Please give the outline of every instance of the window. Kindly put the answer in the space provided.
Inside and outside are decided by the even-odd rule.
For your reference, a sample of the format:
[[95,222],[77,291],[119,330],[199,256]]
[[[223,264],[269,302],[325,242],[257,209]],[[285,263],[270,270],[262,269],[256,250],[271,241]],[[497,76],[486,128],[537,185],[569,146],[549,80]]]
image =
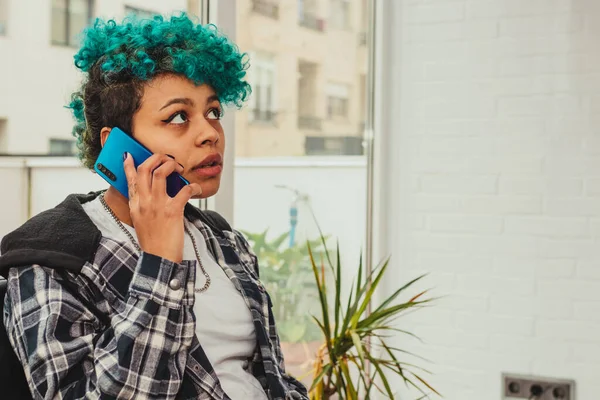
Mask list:
[[[260,260],[261,278],[271,297],[286,363],[287,372],[311,386],[310,362],[324,341],[310,314],[319,316],[319,302],[315,295],[314,276],[305,244],[307,240],[318,240],[320,230],[331,239],[329,246],[333,251],[338,240],[345,261],[344,272],[351,276],[358,270],[360,251],[365,245],[365,205],[367,153],[363,149],[363,130],[358,128],[366,115],[358,112],[361,102],[359,95],[373,95],[369,90],[361,91],[360,84],[368,70],[369,49],[355,50],[359,28],[358,16],[363,0],[352,0],[340,5],[342,12],[352,12],[351,25],[355,32],[328,32],[322,18],[328,18],[332,0],[238,0],[237,5],[247,12],[252,21],[238,15],[226,5],[235,1],[218,1],[217,26],[235,32],[235,40],[240,49],[250,53],[250,67],[247,78],[254,88],[247,107],[252,109],[250,117],[226,113],[224,120],[235,157],[225,157],[235,180],[223,179],[220,193],[206,202],[209,206],[225,214],[233,215],[233,225],[247,233],[250,244]],[[254,14],[268,10],[257,5],[280,4],[280,19],[269,19]],[[268,111],[277,110],[276,124],[256,123],[274,117]],[[328,105],[332,114],[341,116],[328,120]],[[289,23],[292,10],[298,23]],[[323,250],[312,246],[315,253]],[[349,286],[351,278],[342,283]]]
[[79,36],[83,29],[90,23],[92,16],[93,4],[93,0],[52,0],[52,21],[51,40],[52,44],[68,46],[77,46],[79,43]]
[[345,30],[350,28],[350,4],[348,0],[331,0],[331,7],[330,22],[333,27],[339,29]]
[[327,87],[327,102],[328,118],[347,118],[348,114],[348,103],[349,91],[348,86],[340,84],[329,84]]
[[317,17],[316,6],[316,2],[313,0],[298,0],[297,7],[298,5],[298,19],[300,26],[302,26],[313,30],[322,31],[324,30],[324,24],[322,19]]
[[152,19],[154,15],[155,17],[158,13],[152,11],[144,10],[138,8],[127,6],[125,6],[125,11],[127,15],[134,15],[141,19]]
[[299,80],[298,81],[298,118],[297,127],[303,130],[322,130],[321,122],[322,116],[319,117],[316,106],[316,101],[318,98],[318,83],[320,67],[315,63],[300,60],[298,67]]
[[57,156],[72,156],[76,155],[77,151],[76,141],[72,139],[50,139],[49,146],[50,144],[49,154]]
[[279,16],[279,4],[272,0],[252,0],[252,10],[257,13],[271,18],[277,19]]
[[265,53],[255,53],[250,62],[251,66],[249,72],[249,76],[252,87],[252,93],[249,102],[249,117],[251,121],[273,122],[276,116],[275,109],[275,66],[273,56]]
[[6,35],[6,29],[8,17],[8,11],[7,13],[8,4],[8,0],[0,0],[0,36],[5,35]]

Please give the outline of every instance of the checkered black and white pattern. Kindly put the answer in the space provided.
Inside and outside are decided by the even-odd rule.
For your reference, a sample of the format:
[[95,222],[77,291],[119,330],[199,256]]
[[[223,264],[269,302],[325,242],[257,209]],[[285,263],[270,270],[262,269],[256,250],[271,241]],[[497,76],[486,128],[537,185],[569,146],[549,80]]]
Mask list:
[[[195,334],[195,318],[193,312],[196,261],[187,261],[177,264],[146,253],[138,255],[129,243],[121,243],[109,238],[102,238],[93,263],[87,263],[78,275],[59,273],[55,270],[36,265],[10,270],[4,313],[4,318],[11,343],[22,364],[34,399],[228,399]],[[257,339],[257,347],[248,368],[261,384],[271,400],[307,400],[306,387],[286,374],[268,295],[259,280],[257,260],[241,233],[225,231],[223,236],[217,235],[197,219],[194,224],[204,236],[209,250],[246,301],[253,318]],[[168,283],[175,278],[187,283],[181,290],[172,290]],[[97,316],[98,311],[109,318],[110,324],[105,324]]]

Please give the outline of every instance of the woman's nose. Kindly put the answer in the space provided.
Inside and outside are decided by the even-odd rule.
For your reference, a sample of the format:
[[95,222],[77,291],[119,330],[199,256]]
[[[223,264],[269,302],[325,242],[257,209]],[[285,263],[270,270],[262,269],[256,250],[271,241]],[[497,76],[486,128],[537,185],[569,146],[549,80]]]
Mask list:
[[208,121],[204,121],[200,127],[199,127],[197,136],[195,141],[195,145],[199,147],[209,145],[215,145],[219,141],[220,137],[218,130]]

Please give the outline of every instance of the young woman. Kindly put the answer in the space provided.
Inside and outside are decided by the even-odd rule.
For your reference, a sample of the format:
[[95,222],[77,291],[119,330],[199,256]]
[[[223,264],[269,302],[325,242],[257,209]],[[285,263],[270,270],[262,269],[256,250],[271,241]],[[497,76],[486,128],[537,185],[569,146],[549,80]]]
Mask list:
[[[77,122],[74,132],[79,139],[83,164],[91,169],[113,127],[119,127],[150,149],[155,154],[136,169],[129,154],[122,155],[128,181],[129,199],[113,189],[87,195],[72,195],[55,208],[37,216],[3,239],[0,267],[8,271],[8,289],[3,313],[9,340],[23,368],[33,399],[307,399],[306,388],[286,374],[268,295],[258,279],[258,263],[242,235],[218,223],[187,203],[189,199],[213,196],[219,189],[226,138],[220,122],[224,104],[240,106],[251,90],[244,80],[246,67],[245,56],[213,27],[197,25],[185,15],[164,19],[97,22],[85,32],[82,46],[75,58],[75,64],[86,76],[80,90],[73,95],[71,106]],[[166,177],[176,171],[191,183],[172,198],[166,194]]]

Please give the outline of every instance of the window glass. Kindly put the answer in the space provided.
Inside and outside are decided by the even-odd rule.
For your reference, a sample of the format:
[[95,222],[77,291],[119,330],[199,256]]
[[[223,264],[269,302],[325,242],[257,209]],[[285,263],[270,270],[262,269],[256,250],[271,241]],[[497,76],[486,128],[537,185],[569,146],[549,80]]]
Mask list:
[[51,43],[61,45],[66,45],[67,31],[67,20],[68,0],[52,0]]
[[[319,306],[306,241],[311,241],[315,252],[320,252],[318,224],[329,240],[332,250],[339,239],[344,270],[350,275],[355,274],[365,239],[366,199],[366,159],[363,148],[363,130],[368,48],[361,41],[361,33],[367,28],[358,23],[363,0],[339,1],[336,6],[331,0],[297,0],[297,7],[283,7],[284,1],[260,0],[261,8],[252,0],[239,0],[236,5],[237,15],[236,42],[241,50],[248,53],[250,66],[247,77],[254,89],[248,105],[236,113],[235,134],[234,226],[246,234],[259,259],[262,280],[270,292],[288,371],[308,384],[311,380],[310,361],[322,340],[310,314],[319,315]],[[330,26],[329,16],[334,5],[341,14],[337,25],[343,29]],[[278,10],[265,15],[265,10]]]

